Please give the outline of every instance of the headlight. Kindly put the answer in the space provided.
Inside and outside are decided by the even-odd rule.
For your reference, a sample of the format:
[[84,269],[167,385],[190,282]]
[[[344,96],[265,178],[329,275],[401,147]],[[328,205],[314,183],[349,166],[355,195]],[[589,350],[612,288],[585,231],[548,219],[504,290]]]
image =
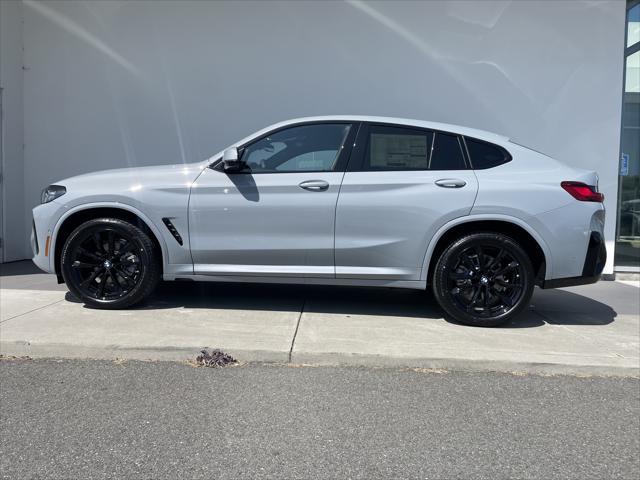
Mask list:
[[63,186],[57,185],[50,185],[42,191],[41,198],[41,203],[44,204],[50,202],[55,199],[65,194],[67,189]]

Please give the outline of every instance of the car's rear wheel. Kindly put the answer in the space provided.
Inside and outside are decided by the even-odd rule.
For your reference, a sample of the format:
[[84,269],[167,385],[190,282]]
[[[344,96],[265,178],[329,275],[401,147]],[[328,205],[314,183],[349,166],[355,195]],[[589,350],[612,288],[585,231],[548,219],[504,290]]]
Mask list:
[[126,308],[139,302],[149,295],[157,285],[160,275],[159,256],[161,252],[156,252],[154,244],[145,231],[123,220],[112,218],[100,218],[85,222],[74,230],[65,242],[61,257],[62,275],[70,291],[87,305],[98,308],[109,309]]
[[502,325],[510,321],[528,305],[534,288],[534,276],[532,264],[526,252],[512,239],[502,234],[492,233],[474,233],[459,239],[442,252],[434,271],[433,288],[435,296],[441,306],[454,320],[467,325],[490,327]]

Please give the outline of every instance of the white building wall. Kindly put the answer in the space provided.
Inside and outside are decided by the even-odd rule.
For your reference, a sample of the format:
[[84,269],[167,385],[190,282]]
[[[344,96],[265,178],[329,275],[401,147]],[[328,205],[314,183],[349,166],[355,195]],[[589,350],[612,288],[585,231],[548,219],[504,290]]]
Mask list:
[[23,116],[23,29],[22,3],[18,2],[0,1],[0,86],[2,90],[2,117],[0,133],[0,144],[2,180],[0,187],[0,236],[4,240],[0,253],[0,262],[23,259],[31,255],[29,245],[25,235],[30,222],[25,215],[24,189]]
[[[609,213],[607,228],[611,261],[614,235],[620,129],[625,2],[621,1],[405,2],[156,2],[24,1],[24,211],[27,216],[44,186],[63,177],[99,169],[201,160],[239,138],[270,123],[297,116],[350,113],[407,117],[454,123],[494,131],[549,154],[569,164],[599,171]],[[26,245],[27,231],[13,233]]]

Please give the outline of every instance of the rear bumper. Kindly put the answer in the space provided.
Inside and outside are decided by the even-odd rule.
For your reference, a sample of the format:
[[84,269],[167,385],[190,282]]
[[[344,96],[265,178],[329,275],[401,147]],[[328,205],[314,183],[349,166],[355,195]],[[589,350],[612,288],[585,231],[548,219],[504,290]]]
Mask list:
[[552,279],[546,280],[542,282],[541,287],[544,289],[564,287],[582,285],[595,283],[599,280],[605,265],[607,256],[605,244],[603,236],[598,232],[592,231],[590,237],[581,276]]

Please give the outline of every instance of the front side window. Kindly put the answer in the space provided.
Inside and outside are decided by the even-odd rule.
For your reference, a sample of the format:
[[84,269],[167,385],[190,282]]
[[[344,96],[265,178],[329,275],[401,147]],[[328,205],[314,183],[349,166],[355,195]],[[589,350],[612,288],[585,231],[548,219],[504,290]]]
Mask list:
[[466,168],[465,162],[460,142],[457,135],[418,129],[375,125],[370,127],[368,144],[365,154],[364,170],[373,171],[381,170],[385,171],[426,170],[457,170]]
[[343,145],[350,128],[350,124],[314,124],[312,125],[303,125],[280,130],[251,144],[245,148],[242,154],[242,158],[247,165],[246,170],[255,173],[320,172],[334,170]]
[[465,137],[465,139],[471,163],[473,169],[484,169],[491,168],[508,162],[512,159],[505,150],[500,147],[487,142]]

